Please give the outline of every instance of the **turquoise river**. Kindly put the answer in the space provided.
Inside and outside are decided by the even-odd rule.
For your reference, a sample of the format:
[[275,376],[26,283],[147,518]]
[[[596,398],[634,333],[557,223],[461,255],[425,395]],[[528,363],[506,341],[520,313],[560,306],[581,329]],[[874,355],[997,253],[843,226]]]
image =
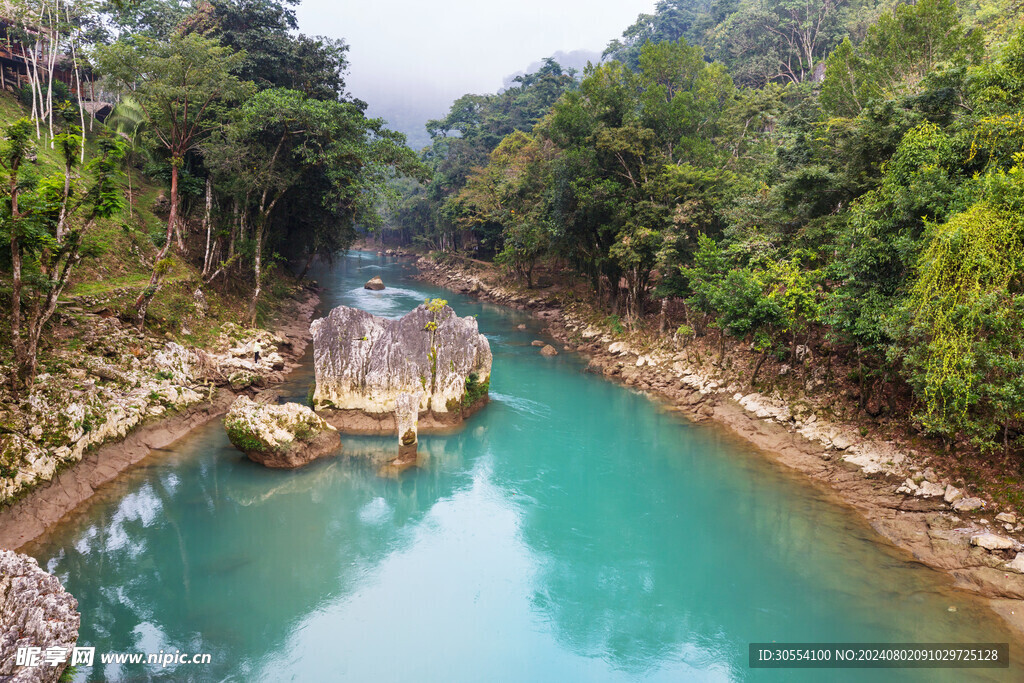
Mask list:
[[[951,589],[949,580],[889,546],[849,510],[714,427],[694,426],[639,394],[584,372],[584,360],[570,352],[546,359],[530,343],[540,335],[538,322],[523,313],[461,297],[414,280],[414,267],[365,252],[353,252],[316,274],[324,289],[323,308],[343,303],[395,318],[431,296],[446,297],[460,315],[475,314],[495,353],[490,404],[454,435],[421,437],[424,465],[394,478],[377,476],[381,463],[395,454],[395,438],[344,437],[344,453],[296,471],[268,471],[231,448],[218,419],[124,473],[27,551],[58,576],[81,603],[81,645],[97,648],[96,665],[78,669],[76,680],[248,681],[625,681],[1014,680],[1020,670],[797,671],[748,669],[749,642],[1013,642],[999,619],[978,600]],[[167,666],[99,664],[99,653],[158,652],[210,653],[211,664]],[[304,401],[313,376],[309,359],[285,384],[284,399]],[[361,284],[381,274],[389,289],[370,293]]]

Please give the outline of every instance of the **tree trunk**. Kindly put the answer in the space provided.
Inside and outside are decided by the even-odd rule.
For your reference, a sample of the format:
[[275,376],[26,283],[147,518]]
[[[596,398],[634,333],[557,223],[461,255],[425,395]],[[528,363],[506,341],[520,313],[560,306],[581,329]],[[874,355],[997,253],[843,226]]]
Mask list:
[[132,176],[133,164],[129,163],[126,174],[128,183],[128,194],[129,216],[129,221],[134,221],[133,201]]
[[249,318],[250,326],[255,326],[257,313],[257,305],[261,292],[262,262],[262,255],[266,218],[261,219],[256,232],[256,248],[254,262],[255,288],[250,301],[249,308]]
[[667,313],[668,301],[667,297],[661,300],[659,319],[659,335],[664,335],[667,324]]
[[53,80],[58,49],[57,44],[59,38],[55,31],[50,35],[50,57],[48,67],[47,115],[49,120],[50,145],[52,150],[54,146],[53,102]]
[[165,235],[165,243],[158,254],[154,264],[153,271],[149,285],[140,294],[135,303],[136,315],[136,324],[139,330],[143,330],[148,305],[159,290],[162,283],[165,267],[164,261],[172,243],[173,233],[177,215],[178,173],[178,166],[172,163],[171,172],[171,200],[170,213]]
[[11,211],[12,212],[10,245],[12,262],[12,300],[11,333],[12,344],[15,354],[15,366],[11,379],[12,388],[15,398],[19,397],[20,381],[19,369],[25,361],[25,350],[21,335],[21,301],[22,279],[22,259],[18,231],[19,221],[17,175],[16,170],[12,170],[10,181]]
[[206,241],[204,259],[204,264],[202,272],[203,277],[207,276],[212,265],[211,258],[211,239],[212,227],[211,222],[212,200],[212,178],[209,174],[206,179],[204,223],[206,230]]
[[170,217],[169,222],[173,229],[173,233],[179,250],[182,254],[186,253],[186,246],[183,240],[181,227],[177,219],[178,215],[179,194],[178,190],[179,164],[185,162],[182,156],[178,160],[172,159],[172,172]]
[[767,357],[767,352],[762,352],[761,356],[755,366],[755,368],[750,380],[749,388],[754,388],[758,374],[761,368]]
[[304,263],[302,270],[298,277],[300,281],[304,279],[308,271],[315,256],[315,252],[311,252],[308,256]]
[[[40,119],[43,115],[43,97],[39,77],[37,52],[39,45],[39,41],[37,40],[31,51],[31,73],[29,76],[30,84],[33,93],[32,116],[36,125],[37,139],[41,138],[41,131],[39,123]],[[36,106],[36,98],[38,94],[38,110]],[[30,66],[26,65],[27,74]]]

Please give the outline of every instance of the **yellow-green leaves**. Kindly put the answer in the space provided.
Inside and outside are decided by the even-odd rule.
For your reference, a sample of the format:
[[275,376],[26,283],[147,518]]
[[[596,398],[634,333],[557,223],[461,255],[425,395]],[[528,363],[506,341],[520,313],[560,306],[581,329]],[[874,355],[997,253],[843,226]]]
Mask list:
[[923,378],[923,394],[926,406],[925,425],[938,431],[954,431],[966,418],[976,399],[976,385],[986,379],[980,375],[976,348],[983,329],[983,318],[1008,295],[1011,282],[1020,275],[1024,253],[1022,246],[1022,224],[1019,216],[1012,215],[986,202],[980,202],[942,224],[930,226],[930,240],[921,257],[918,278],[911,291],[907,306],[912,319],[912,331],[922,338],[923,354],[918,360]]

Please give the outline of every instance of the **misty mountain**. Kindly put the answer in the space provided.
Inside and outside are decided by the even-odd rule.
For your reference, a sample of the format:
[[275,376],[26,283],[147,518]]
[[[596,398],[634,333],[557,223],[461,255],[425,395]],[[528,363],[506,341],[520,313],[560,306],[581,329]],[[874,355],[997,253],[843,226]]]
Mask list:
[[[465,93],[454,93],[431,88],[427,86],[415,91],[405,89],[397,91],[386,82],[354,88],[357,96],[368,103],[367,116],[384,118],[389,128],[404,133],[407,137],[409,146],[418,150],[430,144],[431,140],[425,128],[426,120],[444,118],[452,102]],[[599,52],[587,50],[574,50],[569,52],[557,51],[551,57],[565,69],[574,69],[581,73],[589,60],[596,63],[602,58]],[[512,86],[516,77],[535,72],[543,66],[543,61],[538,60],[528,65],[525,69],[502,78],[502,91]]]
[[[573,69],[581,74],[589,61],[597,65],[601,60],[601,53],[589,50],[574,50],[569,52],[557,51],[550,57],[564,69]],[[543,61],[539,60],[530,64],[525,70],[516,72],[503,78],[503,90],[512,87],[517,77],[538,71],[543,65]]]

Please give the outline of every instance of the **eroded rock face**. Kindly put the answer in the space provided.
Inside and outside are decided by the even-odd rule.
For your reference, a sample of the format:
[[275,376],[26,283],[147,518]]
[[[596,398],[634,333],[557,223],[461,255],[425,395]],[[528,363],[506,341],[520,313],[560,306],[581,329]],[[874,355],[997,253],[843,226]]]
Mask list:
[[[0,680],[16,683],[54,682],[58,680],[70,661],[72,650],[77,640],[80,623],[77,600],[64,590],[57,578],[42,570],[35,559],[9,550],[0,549]],[[65,662],[52,667],[41,661],[39,666],[16,666],[18,648],[39,647],[44,654],[48,648],[60,648],[68,655]]]
[[320,457],[341,450],[339,433],[306,406],[294,403],[280,405],[257,403],[244,395],[235,400],[225,418],[225,428],[233,445],[247,455],[251,460],[272,468],[293,468],[300,467]]
[[451,308],[438,302],[429,307],[423,304],[398,320],[381,318],[361,310],[344,306],[336,307],[326,317],[312,322],[316,384],[313,400],[316,409],[356,410],[371,414],[395,414],[399,395],[419,393],[418,411],[451,416],[453,421],[460,420],[464,405],[485,398],[491,372],[492,356],[487,339],[479,332],[476,318],[457,316]]

